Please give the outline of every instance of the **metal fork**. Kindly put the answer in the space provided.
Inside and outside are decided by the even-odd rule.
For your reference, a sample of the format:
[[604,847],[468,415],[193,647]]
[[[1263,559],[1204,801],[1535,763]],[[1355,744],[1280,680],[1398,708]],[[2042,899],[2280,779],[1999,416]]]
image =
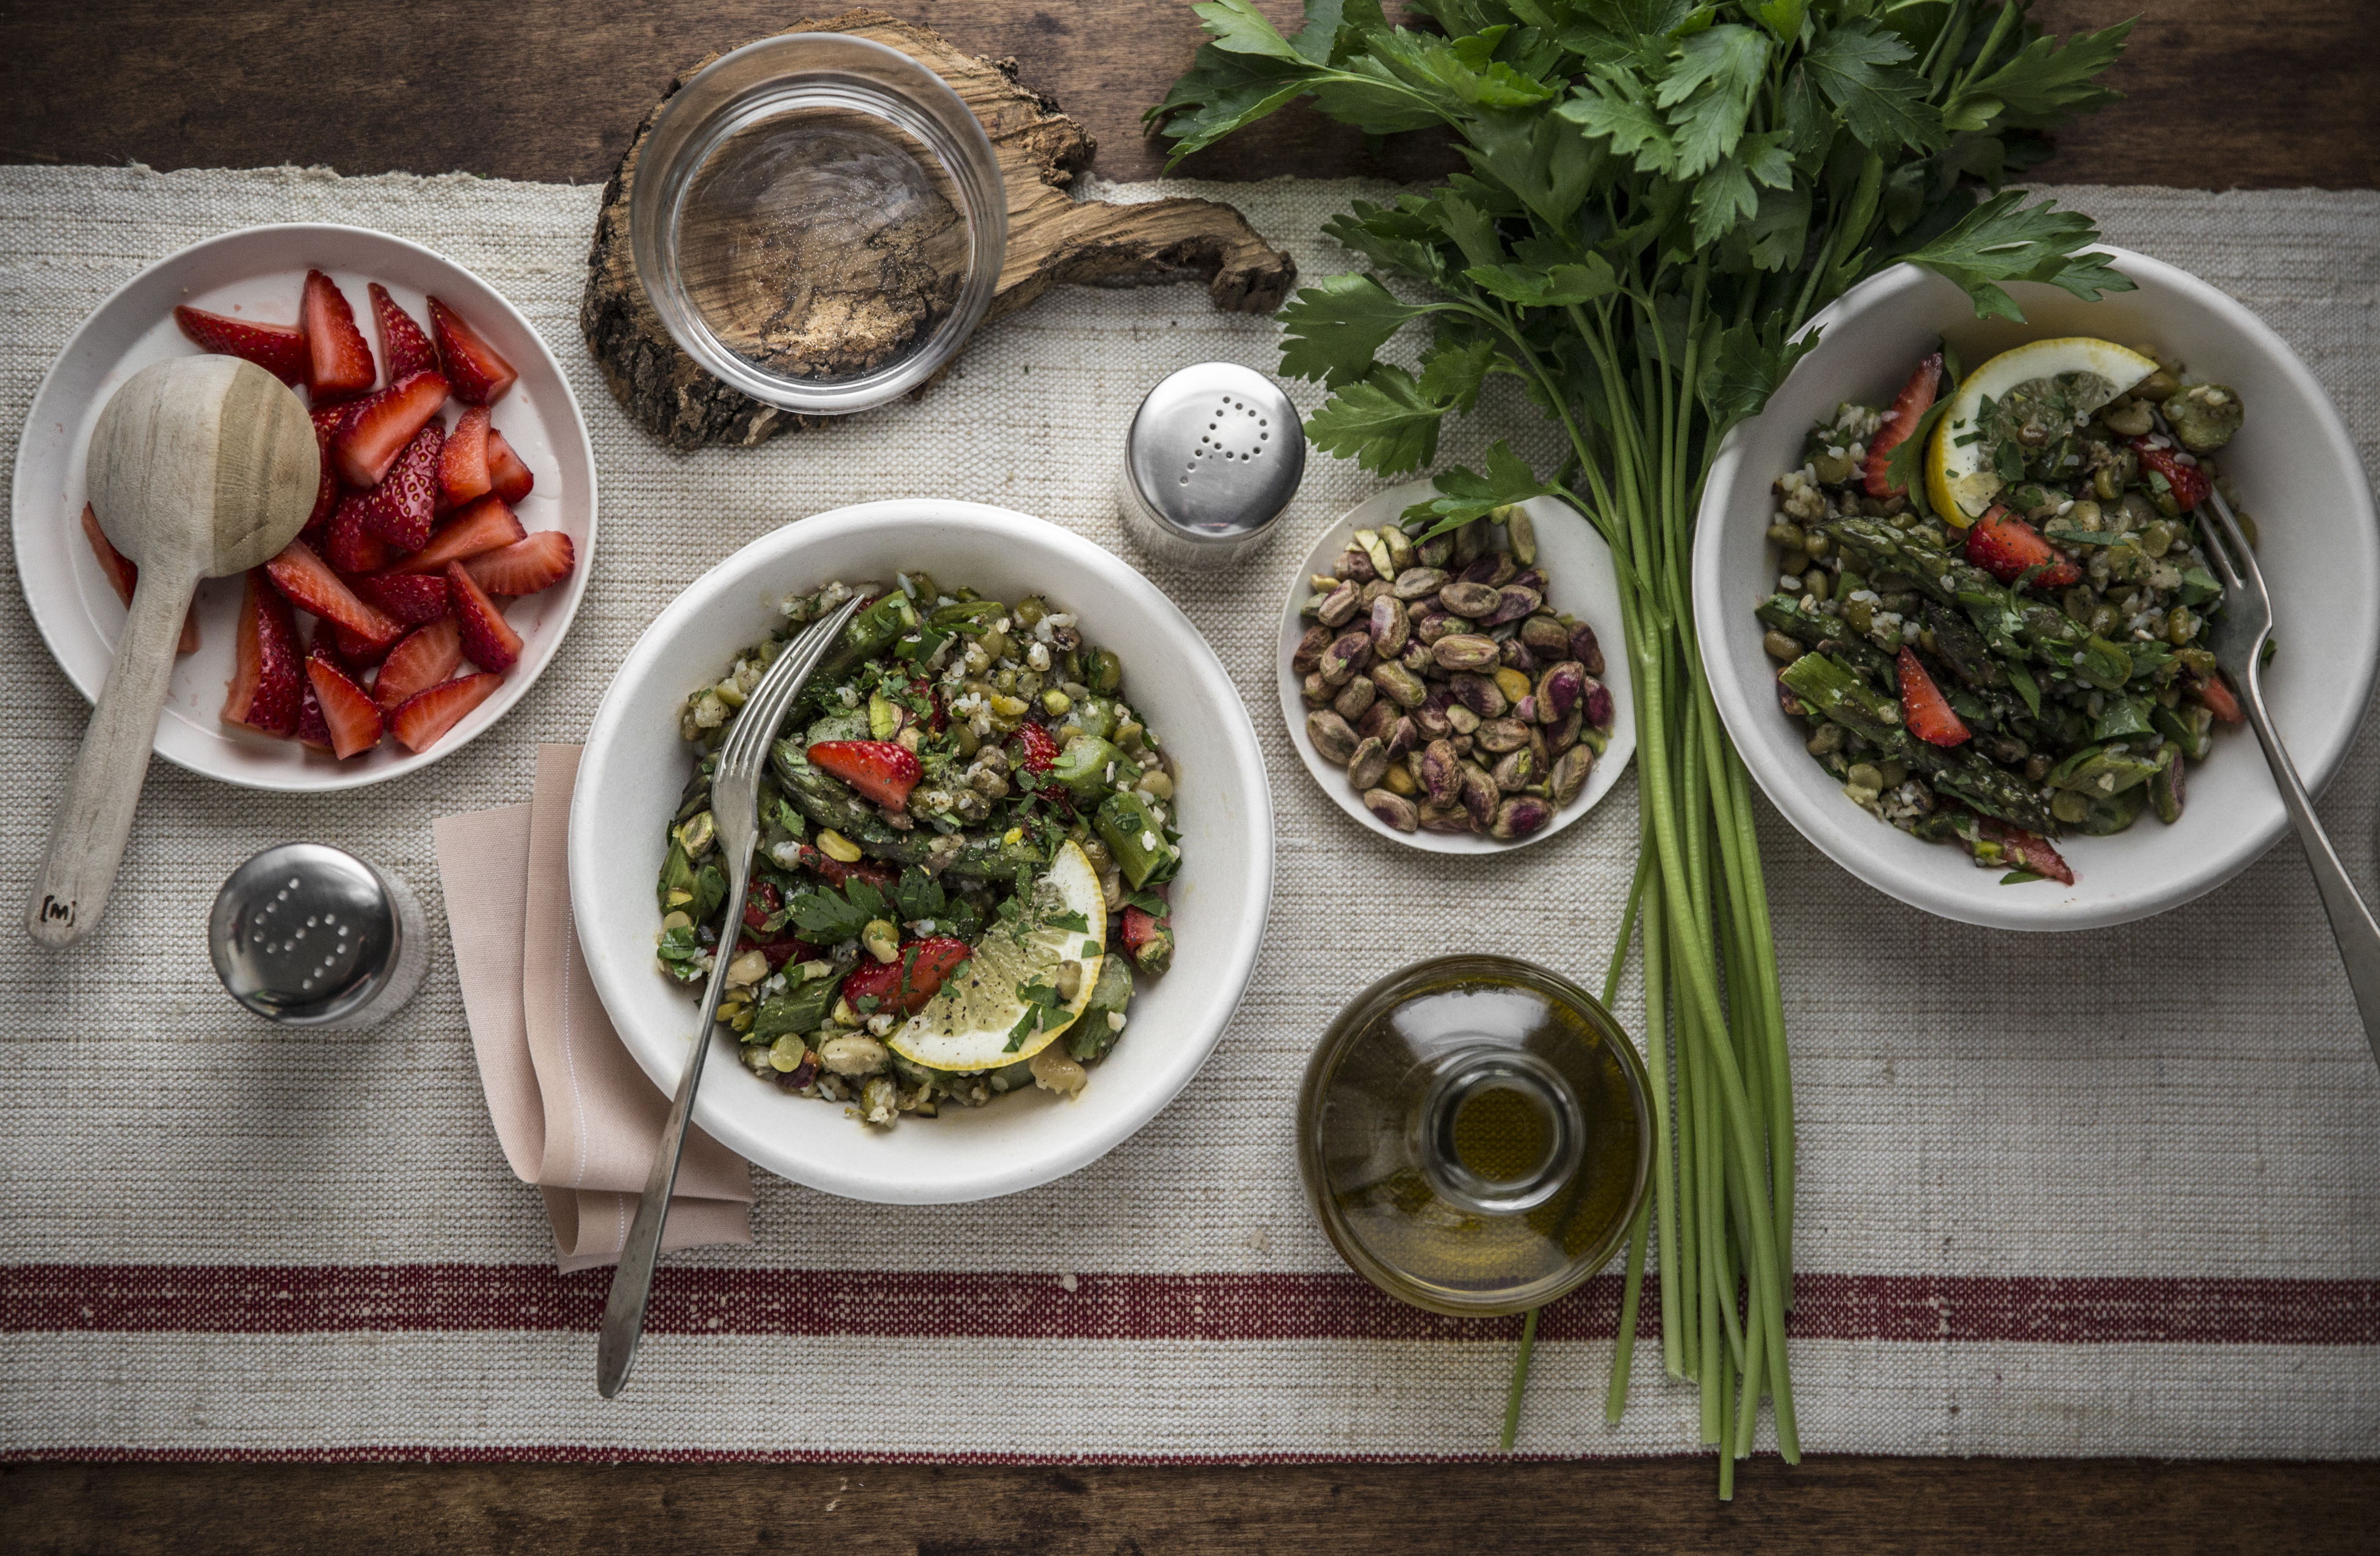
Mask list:
[[2313,809],[2312,801],[2269,717],[2261,686],[2261,661],[2272,630],[2272,604],[2253,553],[2223,496],[2211,490],[2200,511],[2211,510],[2217,522],[2206,531],[2216,543],[2204,549],[2226,590],[2224,608],[2215,623],[2211,643],[2218,664],[2239,691],[2245,713],[2258,738],[2308,862],[2338,946],[2374,1060],[2380,1062],[2380,925],[2356,891]]
[[864,589],[788,645],[757,684],[735,719],[715,767],[710,794],[717,846],[728,876],[727,916],[696,1028],[696,1035],[608,1295],[599,1337],[597,1388],[603,1398],[615,1397],[626,1381],[638,1346],[665,1220],[690,1118],[691,1105],[711,1043],[711,1029],[735,953],[757,835],[758,786],[779,723],[846,622],[868,597]]

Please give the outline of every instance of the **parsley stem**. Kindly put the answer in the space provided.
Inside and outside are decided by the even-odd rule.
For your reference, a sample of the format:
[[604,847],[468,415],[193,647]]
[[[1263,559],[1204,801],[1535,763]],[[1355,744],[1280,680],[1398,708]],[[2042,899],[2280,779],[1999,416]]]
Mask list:
[[1530,1369],[1540,1309],[1533,1308],[1526,1310],[1519,1346],[1510,1384],[1500,1440],[1500,1452],[1510,1453],[1514,1445],[1520,1412]]

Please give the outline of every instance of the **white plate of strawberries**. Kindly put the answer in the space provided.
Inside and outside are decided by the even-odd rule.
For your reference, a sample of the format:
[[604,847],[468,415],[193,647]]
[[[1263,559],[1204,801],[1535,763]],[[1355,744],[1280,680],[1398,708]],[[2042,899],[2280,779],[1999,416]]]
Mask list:
[[36,622],[67,675],[90,698],[104,681],[137,570],[110,548],[85,499],[85,452],[97,414],[126,378],[164,357],[210,351],[250,359],[290,384],[310,407],[322,454],[322,488],[301,538],[262,569],[200,585],[156,735],[156,753],[192,770],[248,787],[327,790],[392,778],[457,749],[504,716],[551,660],[580,601],[591,559],[597,494],[591,450],[576,400],[543,342],[502,296],[450,259],[392,235],[337,224],[285,224],[246,229],[189,247],[152,265],[105,301],[73,336],[37,392],[20,445],[14,482],[14,539],[19,576]]

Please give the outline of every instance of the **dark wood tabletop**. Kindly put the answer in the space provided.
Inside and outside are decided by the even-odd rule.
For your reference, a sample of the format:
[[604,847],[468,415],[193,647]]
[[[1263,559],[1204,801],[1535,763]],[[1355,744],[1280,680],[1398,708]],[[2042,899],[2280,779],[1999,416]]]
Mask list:
[[[0,1467],[0,1550],[65,1552],[552,1552],[759,1549],[985,1555],[1183,1551],[1419,1552],[1490,1546],[1500,1551],[1925,1551],[2046,1548],[2110,1552],[2370,1550],[2380,1466],[2355,1464],[1816,1458],[1794,1469],[1765,1458],[1743,1468],[1732,1505],[1714,1502],[1709,1459],[1471,1465],[1045,1468],[978,1466],[21,1465]],[[188,167],[324,164],[344,173],[468,171],[488,176],[585,183],[607,178],[639,116],[681,66],[841,5],[781,0],[0,0],[0,161]],[[2042,180],[2210,187],[2380,187],[2380,5],[2362,0],[2041,0],[2034,13],[2058,33],[2144,13],[2114,81],[2129,98],[2066,136]],[[1118,179],[1154,175],[1162,162],[1138,118],[1186,64],[1199,36],[1184,0],[876,0],[980,54],[1013,56],[1099,140],[1096,172]],[[1284,116],[1271,127],[1195,158],[1184,173],[1222,179],[1356,174],[1423,178],[1448,165],[1444,146],[1418,135],[1370,151],[1338,127]]]

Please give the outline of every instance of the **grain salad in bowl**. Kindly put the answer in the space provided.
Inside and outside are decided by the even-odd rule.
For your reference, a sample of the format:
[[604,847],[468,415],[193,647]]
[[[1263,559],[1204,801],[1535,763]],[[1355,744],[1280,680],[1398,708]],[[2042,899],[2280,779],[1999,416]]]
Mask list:
[[1925,356],[1889,407],[1845,403],[1809,432],[1802,464],[1774,482],[1774,590],[1755,607],[1786,713],[1806,722],[1806,749],[1855,804],[1916,838],[1957,843],[2009,884],[2077,878],[2053,838],[2122,833],[2147,814],[2173,826],[2185,806],[2189,766],[2212,754],[2217,730],[2243,718],[2205,641],[2225,593],[2207,563],[2194,511],[2217,476],[2216,456],[2244,422],[2242,398],[2225,385],[2194,381],[2179,361],[2090,336],[2031,341],[1961,374],[1954,350]]
[[778,730],[759,799],[760,831],[746,902],[727,904],[709,803],[711,771],[747,695],[801,626],[849,600],[854,586],[838,581],[784,599],[780,627],[682,704],[678,731],[700,754],[671,823],[659,881],[661,971],[698,992],[722,955],[731,958],[718,1020],[735,1035],[747,1069],[788,1092],[845,1105],[854,1116],[880,1127],[1032,1089],[1075,1096],[1125,1032],[1136,973],[1161,975],[1173,956],[1167,888],[1184,862],[1172,814],[1175,775],[1159,738],[1125,699],[1122,657],[1085,641],[1074,615],[1034,595],[1010,603],[908,572],[855,615]]

